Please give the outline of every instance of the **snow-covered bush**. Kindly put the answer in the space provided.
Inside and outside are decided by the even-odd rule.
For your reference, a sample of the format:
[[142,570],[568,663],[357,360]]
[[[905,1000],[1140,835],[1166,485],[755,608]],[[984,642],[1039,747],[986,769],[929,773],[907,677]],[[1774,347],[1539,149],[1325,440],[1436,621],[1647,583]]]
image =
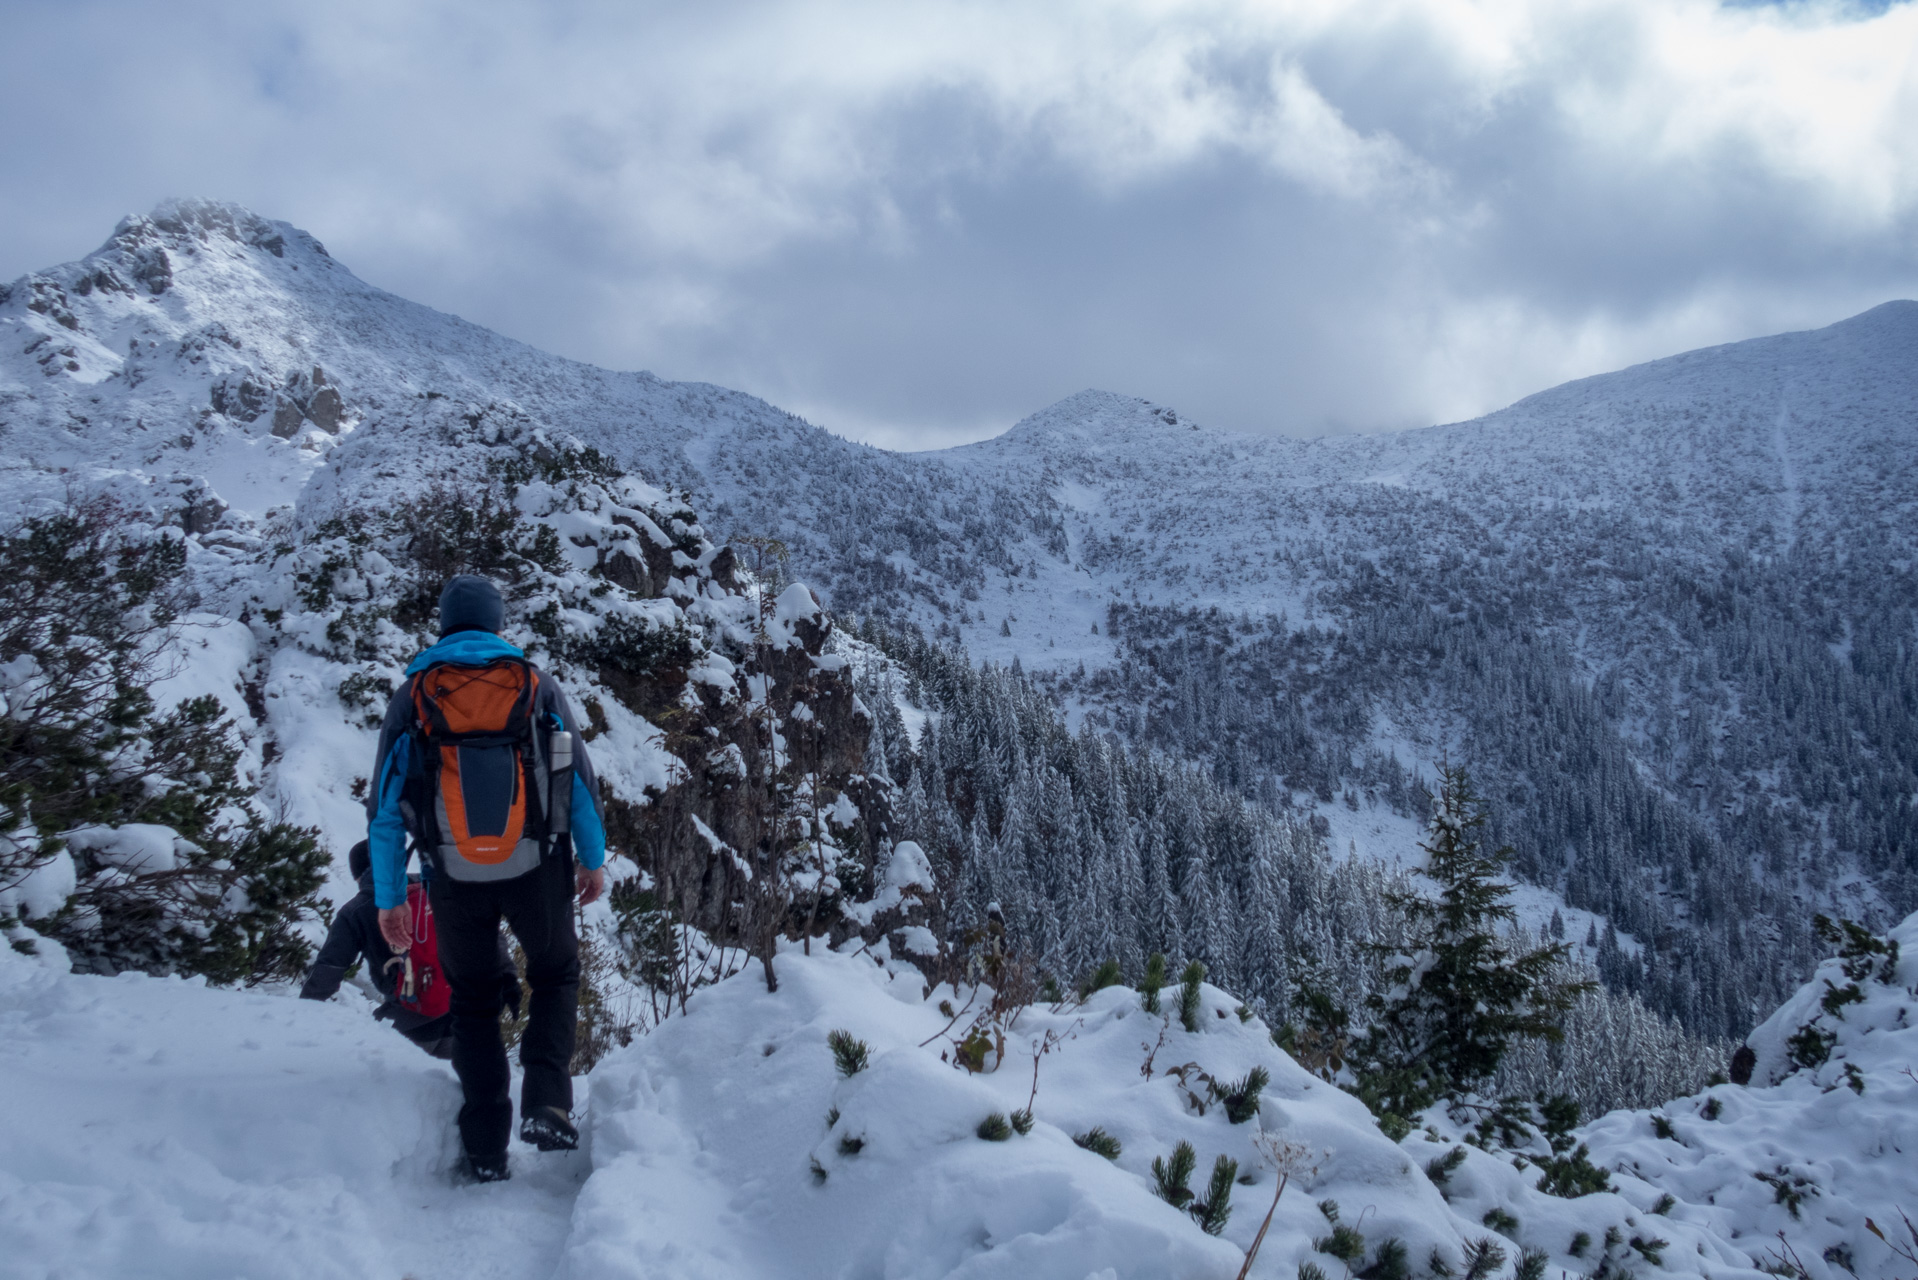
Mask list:
[[21,925],[60,942],[83,969],[200,973],[222,983],[294,976],[305,966],[309,948],[296,927],[313,916],[324,861],[310,832],[266,819],[256,805],[233,723],[213,696],[189,697],[162,711],[152,690],[175,661],[183,548],[176,536],[151,528],[126,509],[105,501],[76,504],[26,521],[0,538],[0,809],[0,916],[11,917],[15,946],[33,948]]

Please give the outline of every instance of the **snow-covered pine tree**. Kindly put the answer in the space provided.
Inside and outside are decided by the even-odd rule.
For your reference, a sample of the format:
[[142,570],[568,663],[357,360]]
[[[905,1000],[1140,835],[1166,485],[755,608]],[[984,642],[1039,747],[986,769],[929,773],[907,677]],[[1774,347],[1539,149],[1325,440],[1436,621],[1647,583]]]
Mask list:
[[1391,900],[1403,912],[1411,935],[1409,945],[1386,963],[1386,987],[1366,1001],[1372,1020],[1351,1055],[1360,1095],[1378,1114],[1411,1118],[1443,1097],[1457,1097],[1492,1077],[1510,1043],[1524,1038],[1561,1039],[1563,1016],[1590,984],[1566,980],[1556,973],[1568,955],[1564,944],[1518,948],[1506,934],[1516,915],[1508,900],[1512,887],[1498,878],[1510,856],[1509,850],[1486,851],[1480,833],[1485,823],[1483,807],[1463,767],[1443,767],[1433,820],[1423,848],[1429,859],[1422,873],[1438,887],[1435,898],[1397,890]]

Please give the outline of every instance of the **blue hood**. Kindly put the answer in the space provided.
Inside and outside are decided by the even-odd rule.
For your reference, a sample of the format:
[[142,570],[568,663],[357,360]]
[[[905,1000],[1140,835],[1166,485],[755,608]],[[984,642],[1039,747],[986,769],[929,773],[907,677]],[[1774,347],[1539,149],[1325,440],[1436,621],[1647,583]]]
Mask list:
[[455,663],[465,665],[481,665],[503,657],[524,658],[522,651],[495,634],[471,630],[458,632],[442,639],[419,654],[406,669],[405,674],[411,676],[437,663]]

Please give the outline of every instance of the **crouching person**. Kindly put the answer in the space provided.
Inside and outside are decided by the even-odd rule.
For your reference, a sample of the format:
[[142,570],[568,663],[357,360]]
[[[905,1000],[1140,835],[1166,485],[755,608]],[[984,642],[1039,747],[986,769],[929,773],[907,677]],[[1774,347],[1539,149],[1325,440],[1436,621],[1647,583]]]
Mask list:
[[[379,926],[367,841],[359,841],[349,851],[349,868],[359,885],[359,893],[336,911],[330,931],[307,975],[299,995],[304,999],[328,1000],[337,992],[352,965],[364,963],[373,984],[385,1000],[374,1012],[375,1019],[391,1020],[396,1030],[437,1059],[452,1058],[451,1011],[433,1013],[434,1006],[422,999],[403,1000],[404,961],[390,949]],[[519,974],[502,937],[497,944],[497,987],[499,1007],[518,1017],[521,1001]]]
[[462,575],[449,580],[439,601],[440,640],[415,658],[387,709],[368,801],[372,872],[381,932],[396,951],[409,947],[413,929],[406,906],[406,842],[409,834],[421,849],[439,961],[451,982],[452,1062],[464,1092],[458,1123],[468,1171],[481,1182],[505,1179],[512,1118],[510,1073],[498,1025],[498,983],[493,962],[502,918],[524,951],[530,1000],[521,1046],[520,1138],[544,1151],[577,1147],[570,1066],[574,1045],[579,967],[572,901],[596,901],[604,885],[605,836],[593,771],[567,700],[557,685],[500,636],[505,608],[498,590],[484,578]]

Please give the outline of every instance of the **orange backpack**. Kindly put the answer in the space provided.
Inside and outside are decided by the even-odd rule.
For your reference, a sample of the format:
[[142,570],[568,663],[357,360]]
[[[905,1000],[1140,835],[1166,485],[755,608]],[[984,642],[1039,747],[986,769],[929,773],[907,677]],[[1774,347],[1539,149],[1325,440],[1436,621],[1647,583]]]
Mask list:
[[548,796],[555,779],[544,765],[533,716],[540,675],[522,658],[502,658],[479,665],[439,663],[413,676],[411,691],[414,714],[409,773],[415,836],[437,868],[456,881],[509,879],[537,866],[551,843]]

